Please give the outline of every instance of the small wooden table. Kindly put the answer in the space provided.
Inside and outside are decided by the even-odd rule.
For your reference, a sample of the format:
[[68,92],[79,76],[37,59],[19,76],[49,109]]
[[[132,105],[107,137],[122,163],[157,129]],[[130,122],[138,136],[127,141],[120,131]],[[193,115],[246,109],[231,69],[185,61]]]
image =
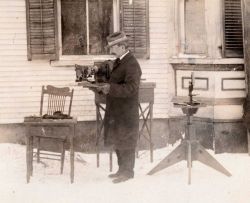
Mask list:
[[[26,154],[27,174],[26,173],[27,182],[28,184],[30,180],[30,176],[32,176],[33,172],[33,137],[37,137],[41,136],[35,132],[39,132],[37,131],[43,132],[42,138],[46,138],[46,132],[44,132],[45,128],[50,127],[59,127],[59,128],[63,127],[67,127],[69,133],[67,133],[70,145],[70,180],[72,184],[74,181],[74,139],[73,139],[75,135],[75,126],[77,122],[77,119],[73,118],[74,119],[41,119],[37,118],[39,119],[32,119],[26,120],[25,119],[24,124],[26,128],[26,139],[27,143]],[[53,138],[59,138],[60,135],[55,134],[54,136],[53,134]]]
[[[153,148],[152,135],[151,137],[152,131],[153,107],[154,101],[154,93],[155,83],[151,82],[141,82],[139,89],[139,105],[138,103],[139,111],[139,118],[143,121],[142,125],[139,130],[139,140],[142,134],[149,143],[150,147],[150,161],[153,162]],[[97,127],[96,131],[96,135],[97,157],[97,167],[99,167],[100,160],[99,153],[99,147],[100,139],[102,135],[102,131],[104,123],[103,122],[103,115],[105,111],[106,98],[105,95],[97,94],[95,94],[96,114]],[[110,156],[110,171],[112,171],[112,151],[111,149]],[[144,129],[146,131],[147,135],[143,133]],[[141,105],[146,103],[146,106]],[[138,150],[137,153],[138,155]]]

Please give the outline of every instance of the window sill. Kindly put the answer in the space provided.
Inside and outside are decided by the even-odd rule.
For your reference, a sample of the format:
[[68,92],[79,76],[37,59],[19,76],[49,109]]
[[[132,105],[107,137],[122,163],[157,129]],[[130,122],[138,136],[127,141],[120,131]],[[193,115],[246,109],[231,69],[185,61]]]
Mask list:
[[74,64],[85,65],[92,65],[95,63],[93,62],[98,62],[108,60],[113,60],[115,59],[114,56],[110,55],[90,55],[86,56],[61,56],[59,60],[49,62],[52,67],[73,67],[76,65]]
[[215,58],[217,59],[211,58],[205,58],[199,57],[201,58],[185,57],[173,57],[169,59],[169,63],[172,64],[244,64],[244,59],[240,58]]

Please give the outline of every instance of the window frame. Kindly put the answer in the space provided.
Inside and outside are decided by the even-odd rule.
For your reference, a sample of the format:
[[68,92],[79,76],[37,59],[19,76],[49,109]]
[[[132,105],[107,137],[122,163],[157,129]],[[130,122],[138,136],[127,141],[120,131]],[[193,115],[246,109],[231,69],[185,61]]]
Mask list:
[[[62,36],[61,17],[61,0],[57,0],[57,18],[58,32],[56,37],[58,38],[58,60],[85,60],[90,62],[91,63],[94,61],[103,60],[112,59],[115,57],[113,56],[108,54],[96,55],[91,54],[81,55],[63,55],[62,52]],[[120,7],[119,0],[113,0],[113,28],[114,32],[118,31],[120,26],[120,22],[119,7]],[[89,46],[89,32],[87,32],[87,43]],[[88,6],[88,0],[86,0],[86,9],[88,14],[88,9],[87,4]],[[86,20],[88,23],[88,15],[86,15]],[[87,30],[89,30],[89,23],[87,26]],[[87,53],[89,53],[89,47],[87,50]]]
[[[176,50],[174,54],[178,57],[176,58],[201,58],[199,59],[206,58],[208,55],[208,50],[207,52],[208,47],[206,47],[206,52],[203,54],[191,54],[185,53],[185,49],[186,43],[185,38],[186,34],[185,23],[185,1],[187,0],[176,0],[174,1],[175,23],[174,25],[175,29],[175,44]],[[204,22],[205,24],[205,31],[206,29],[206,14],[205,16]],[[207,34],[207,30],[205,34],[206,36]],[[207,43],[207,39],[206,37],[206,41]]]

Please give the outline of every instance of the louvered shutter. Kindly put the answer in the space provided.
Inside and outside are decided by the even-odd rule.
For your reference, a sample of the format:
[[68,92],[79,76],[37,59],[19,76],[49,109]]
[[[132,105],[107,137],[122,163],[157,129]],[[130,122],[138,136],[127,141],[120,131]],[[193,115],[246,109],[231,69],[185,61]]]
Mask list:
[[242,19],[242,15],[241,0],[224,0],[224,56],[229,58],[236,57],[243,57],[243,38]]
[[121,30],[123,30],[129,37],[129,49],[134,53],[137,58],[149,58],[149,4],[148,0],[122,0],[120,1],[121,11]]
[[27,27],[27,32],[28,54],[28,60],[37,59],[48,59],[52,60],[57,58],[57,39],[56,41],[57,33],[57,15],[56,0],[26,0]]

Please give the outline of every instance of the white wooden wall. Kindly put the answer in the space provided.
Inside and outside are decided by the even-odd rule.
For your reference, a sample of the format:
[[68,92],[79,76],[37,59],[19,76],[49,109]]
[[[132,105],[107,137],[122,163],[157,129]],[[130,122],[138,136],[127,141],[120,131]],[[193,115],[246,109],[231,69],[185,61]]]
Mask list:
[[[169,43],[172,44],[172,48],[169,60],[170,63],[187,64],[194,64],[198,65],[205,64],[209,64],[212,68],[214,64],[224,64],[225,67],[229,64],[243,64],[245,60],[237,58],[222,58],[221,48],[223,41],[223,31],[222,8],[223,0],[205,0],[205,24],[206,34],[207,52],[205,56],[194,55],[191,57],[183,52],[183,47],[185,47],[185,41],[183,13],[184,5],[185,0],[171,0],[173,8],[173,12],[169,18],[170,19],[174,16],[173,24],[170,23],[168,29],[172,30]],[[191,72],[195,73],[195,77],[201,77],[204,79],[208,81],[207,90],[204,89],[205,85],[196,80],[196,86],[201,86],[203,90],[194,90],[193,94],[198,94],[198,97],[207,98],[211,100],[225,99],[227,102],[236,98],[245,98],[245,71],[223,71],[217,70],[212,71],[189,69],[191,70],[176,70],[176,94],[179,96],[187,96],[188,92],[188,88],[183,88],[182,79],[191,76]],[[241,119],[243,111],[242,104],[232,105],[234,104],[227,105],[224,100],[224,104],[216,105],[212,105],[205,108],[201,108],[195,116],[223,120],[228,120]],[[174,108],[171,105],[167,115],[172,116],[183,115],[180,109]],[[188,87],[188,80],[185,82],[187,83],[185,87]],[[169,77],[173,77],[172,73]],[[168,92],[172,95],[171,91]]]
[[[0,123],[18,123],[22,122],[24,116],[37,115],[39,111],[41,86],[51,84],[57,86],[68,86],[74,82],[75,78],[74,68],[64,67],[51,67],[48,61],[27,61],[26,23],[25,0],[1,0],[0,3]],[[155,118],[164,118],[168,117],[168,113],[171,95],[173,94],[173,73],[167,59],[171,48],[168,43],[172,32],[171,25],[172,0],[150,0],[150,46],[151,48],[149,60],[139,60],[143,73],[142,77],[151,82],[156,82],[155,96],[154,115]],[[95,115],[94,98],[92,92],[79,87],[74,87],[75,91],[72,114],[78,117],[78,120],[95,120]]]

